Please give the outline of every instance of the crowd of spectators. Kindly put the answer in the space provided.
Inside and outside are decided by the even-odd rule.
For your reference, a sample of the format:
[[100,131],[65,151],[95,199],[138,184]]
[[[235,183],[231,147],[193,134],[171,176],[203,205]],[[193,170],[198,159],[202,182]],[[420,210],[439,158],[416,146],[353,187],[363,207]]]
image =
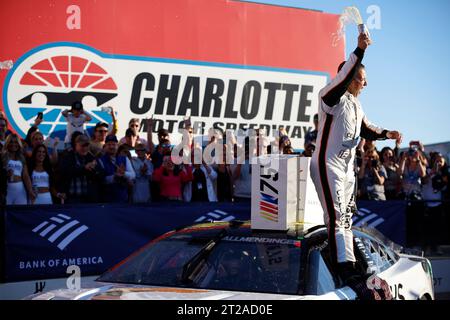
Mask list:
[[[215,157],[223,157],[222,161],[208,162],[201,156],[205,148],[226,139],[225,135],[212,130],[206,145],[194,143],[193,129],[190,122],[186,122],[188,162],[183,151],[174,156],[174,148],[169,131],[165,129],[158,130],[156,142],[152,141],[153,119],[146,119],[147,134],[145,138],[139,135],[142,124],[139,119],[131,119],[125,132],[125,137],[117,138],[117,122],[111,107],[112,123],[98,122],[90,137],[84,126],[92,117],[84,110],[81,102],[75,102],[70,109],[61,112],[68,122],[63,148],[59,148],[59,139],[44,139],[44,135],[39,131],[42,115],[37,116],[25,139],[7,130],[7,119],[0,113],[1,183],[0,193],[1,202],[10,205],[25,204],[104,203],[144,203],[162,201],[182,201],[189,202],[204,201],[215,202],[248,201],[251,196],[251,157],[269,153],[275,149],[284,154],[297,154],[308,157],[314,153],[317,136],[318,116],[314,116],[314,129],[306,133],[304,151],[296,152],[285,129],[280,128],[279,133],[272,141],[260,130],[256,130],[256,137],[246,137],[243,143],[238,143],[234,136],[232,143],[221,143],[222,152]],[[430,205],[439,205],[439,201],[449,198],[449,171],[445,159],[441,154],[433,152],[426,153],[422,144],[412,140],[407,151],[400,152],[398,143],[394,149],[386,147],[379,151],[373,141],[362,140],[357,150],[356,173],[358,177],[357,195],[359,199],[379,200],[420,199],[433,200]]]
[[438,152],[427,152],[420,141],[413,141],[409,142],[409,146],[405,151],[400,151],[398,141],[394,148],[384,147],[379,151],[376,147],[373,141],[366,141],[362,140],[357,150],[358,194],[358,199],[377,200],[426,200],[430,206],[439,205],[440,201],[445,200],[449,200],[450,196],[449,189],[449,181],[450,174],[448,165],[444,156]]

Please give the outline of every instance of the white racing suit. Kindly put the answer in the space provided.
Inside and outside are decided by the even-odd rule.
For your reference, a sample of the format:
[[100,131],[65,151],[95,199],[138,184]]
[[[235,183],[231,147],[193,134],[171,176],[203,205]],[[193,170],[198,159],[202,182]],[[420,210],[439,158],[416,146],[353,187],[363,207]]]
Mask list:
[[360,65],[364,54],[363,49],[357,48],[352,54],[334,79],[319,92],[319,119],[318,134],[316,142],[316,149],[311,160],[311,175],[324,212],[324,220],[328,230],[329,245],[333,263],[350,262],[356,262],[353,250],[353,235],[351,230],[352,222],[352,208],[356,207],[354,197],[355,179],[354,162],[357,144],[360,136],[370,140],[385,140],[387,131],[370,124],[366,118],[359,102],[347,89]]

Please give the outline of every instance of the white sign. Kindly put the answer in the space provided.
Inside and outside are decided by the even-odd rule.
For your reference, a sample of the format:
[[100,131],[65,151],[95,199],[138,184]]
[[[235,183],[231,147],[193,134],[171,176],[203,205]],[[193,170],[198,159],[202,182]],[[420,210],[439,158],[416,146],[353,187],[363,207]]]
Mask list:
[[[191,115],[195,134],[205,134],[209,128],[241,130],[262,128],[271,136],[283,125],[296,148],[303,148],[304,135],[313,125],[313,115],[318,111],[318,92],[327,83],[327,75],[319,72],[274,68],[263,66],[247,66],[208,62],[190,61],[105,54],[85,45],[74,43],[52,43],[33,49],[18,60],[10,71],[5,81],[3,101],[8,119],[15,130],[24,137],[39,111],[45,115],[39,130],[46,135],[64,137],[66,122],[60,111],[70,108],[71,102],[81,100],[86,110],[94,119],[86,126],[91,127],[100,121],[111,122],[111,117],[102,107],[113,106],[118,115],[119,127],[119,136],[123,136],[131,118],[145,119],[153,116],[156,120],[154,132],[163,127],[176,134],[183,125],[183,117]],[[181,135],[175,134],[172,143],[180,142]],[[146,131],[146,122],[142,121],[140,131]]]
[[309,168],[310,158],[293,155],[282,155],[276,154],[271,155],[258,157],[256,163],[252,164],[252,183],[251,224],[253,229],[280,230],[286,230],[295,223],[307,229],[315,225],[323,225],[323,211],[319,202],[316,191],[309,175]]

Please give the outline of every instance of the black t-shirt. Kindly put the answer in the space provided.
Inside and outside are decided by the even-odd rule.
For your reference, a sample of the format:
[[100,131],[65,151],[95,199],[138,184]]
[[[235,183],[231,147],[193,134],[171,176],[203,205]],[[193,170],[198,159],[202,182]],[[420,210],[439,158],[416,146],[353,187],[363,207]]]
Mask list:
[[201,169],[194,169],[193,174],[194,180],[193,178],[192,185],[192,200],[190,201],[208,201],[207,185],[206,181],[206,177],[204,173]]

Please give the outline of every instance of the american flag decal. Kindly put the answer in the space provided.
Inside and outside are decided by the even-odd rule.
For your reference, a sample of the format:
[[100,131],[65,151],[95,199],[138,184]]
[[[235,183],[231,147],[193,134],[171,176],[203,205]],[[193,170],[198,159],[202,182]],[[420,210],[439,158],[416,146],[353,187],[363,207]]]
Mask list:
[[264,193],[261,193],[260,208],[260,213],[262,218],[275,222],[278,222],[278,198],[268,195]]

